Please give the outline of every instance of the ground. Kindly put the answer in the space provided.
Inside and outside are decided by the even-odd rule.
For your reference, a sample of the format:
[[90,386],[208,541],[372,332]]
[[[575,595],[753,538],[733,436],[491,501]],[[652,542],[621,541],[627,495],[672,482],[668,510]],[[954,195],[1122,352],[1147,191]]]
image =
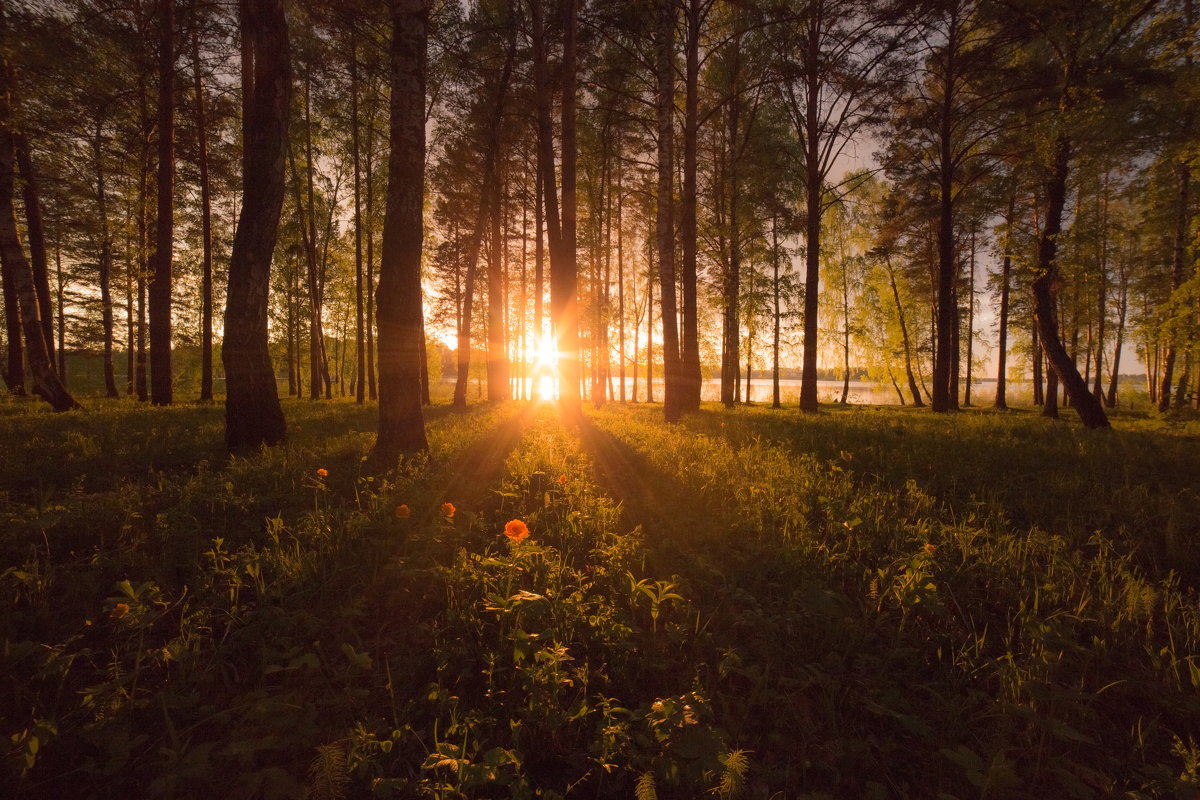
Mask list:
[[364,473],[376,411],[349,403],[289,401],[289,445],[229,461],[221,450],[221,408],[90,403],[88,412],[50,415],[25,402],[0,405],[0,437],[10,453],[0,468],[0,637],[0,719],[11,744],[0,772],[0,793],[24,797],[702,797],[1195,797],[1200,788],[1200,615],[1196,504],[1200,471],[1195,422],[1117,417],[1115,430],[1092,432],[1026,412],[941,414],[898,408],[828,408],[821,414],[710,406],[668,427],[658,406],[608,406],[567,424],[548,403],[433,407],[427,415],[432,452],[384,476]]

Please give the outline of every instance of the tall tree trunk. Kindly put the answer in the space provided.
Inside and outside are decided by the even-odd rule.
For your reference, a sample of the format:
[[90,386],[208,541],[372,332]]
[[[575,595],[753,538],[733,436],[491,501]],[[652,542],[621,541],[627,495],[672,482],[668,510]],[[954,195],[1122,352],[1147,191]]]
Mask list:
[[904,354],[906,375],[909,388],[915,407],[924,407],[919,386],[913,371],[913,362],[910,339],[903,306],[900,297],[894,271],[889,256],[886,262],[893,299],[897,309],[898,319],[901,331]]
[[[487,395],[490,402],[504,401],[510,398],[508,359],[506,350],[505,301],[505,282],[503,272],[503,252],[506,245],[503,221],[502,190],[497,168],[490,191],[490,244],[487,269],[488,299],[487,336]],[[493,137],[498,137],[498,131]]]
[[315,192],[314,174],[315,170],[310,96],[311,88],[311,75],[306,73],[304,87],[304,98],[307,208],[301,199],[300,176],[295,167],[293,153],[293,170],[295,174],[295,194],[307,264],[307,285],[310,305],[309,332],[310,372],[309,390],[311,399],[318,399],[329,392],[328,364],[324,338],[323,303],[323,282],[320,277],[320,265],[317,250]]
[[1125,325],[1128,307],[1128,272],[1125,260],[1121,259],[1118,271],[1118,312],[1110,379],[1106,397],[1106,405],[1110,408],[1116,408],[1121,354],[1124,342]]
[[[1172,291],[1178,290],[1185,279],[1185,258],[1190,219],[1190,166],[1186,158],[1180,158],[1176,165],[1177,185],[1176,220],[1172,264]],[[1162,375],[1158,395],[1158,410],[1165,413],[1171,406],[1171,395],[1174,365],[1177,357],[1177,345],[1174,334],[1168,336],[1163,357]]]
[[1038,243],[1038,276],[1033,282],[1035,312],[1043,349],[1084,425],[1089,428],[1109,427],[1109,422],[1099,401],[1091,394],[1059,338],[1057,312],[1054,296],[1054,286],[1058,279],[1057,260],[1057,238],[1061,230],[1061,219],[1066,197],[1066,186],[1069,169],[1071,142],[1065,133],[1059,133],[1055,145],[1053,170],[1046,183],[1047,209],[1045,225]]
[[420,374],[421,402],[422,406],[431,406],[430,381],[428,363],[428,350],[426,345],[428,341],[426,335],[422,309],[422,316],[420,332],[421,347],[419,352],[420,356]]
[[976,226],[972,221],[969,268],[968,277],[968,315],[966,361],[966,380],[964,390],[964,405],[968,407],[972,406],[971,397],[973,374],[974,305],[975,295],[976,242]]
[[1030,319],[1033,326],[1031,336],[1031,371],[1033,380],[1032,397],[1034,405],[1043,405],[1045,401],[1044,392],[1044,379],[1042,367],[1043,361],[1043,354],[1040,344],[1040,339],[1036,317]]
[[[56,238],[55,251],[55,258],[57,333],[58,339],[56,352],[58,374],[64,386],[68,386],[68,379],[65,343],[65,294],[66,282],[62,266],[62,259],[61,236]],[[132,370],[128,374],[131,382],[132,376]],[[131,352],[127,342],[127,351]],[[130,391],[133,389],[130,381]]]
[[658,181],[656,231],[660,287],[660,302],[663,334],[664,388],[664,417],[667,422],[679,421],[683,408],[679,338],[677,323],[676,277],[674,265],[674,207],[673,188],[674,166],[673,149],[675,4],[673,0],[659,0],[657,34],[657,91]]
[[1046,386],[1043,405],[1042,416],[1054,419],[1059,419],[1059,378],[1057,373],[1048,362],[1046,373]]
[[1008,209],[1005,219],[1005,235],[1004,252],[1002,261],[1000,307],[999,311],[999,335],[997,347],[997,384],[994,407],[1003,410],[1008,409],[1006,396],[1007,386],[1006,378],[1007,372],[1008,323],[1010,306],[1010,294],[1012,263],[1012,227],[1015,223],[1015,192],[1010,195]]
[[721,400],[725,408],[731,408],[739,398],[738,371],[740,335],[739,312],[741,254],[738,175],[739,101],[736,85],[732,89],[728,109],[728,171],[729,191],[728,226],[730,234],[729,245],[729,261],[724,290],[724,319]]
[[545,234],[544,215],[544,190],[546,178],[543,169],[539,146],[535,159],[535,193],[534,216],[535,237],[534,252],[535,269],[534,282],[534,326],[536,346],[539,350],[543,345],[543,339],[545,335],[543,306],[545,290],[544,262],[545,256],[544,240]]
[[32,374],[34,392],[47,401],[55,411],[64,411],[79,407],[63,383],[51,360],[41,319],[33,268],[26,256],[20,240],[14,200],[16,164],[15,128],[12,110],[13,75],[7,56],[7,22],[4,16],[4,8],[0,4],[0,264],[6,288],[11,285],[17,301],[29,366]]
[[1104,398],[1102,386],[1109,280],[1108,274],[1109,174],[1106,170],[1102,188],[1100,229],[1099,282],[1097,297],[1097,326],[1094,351],[1095,355],[1095,368],[1093,394],[1099,402]]
[[22,195],[27,225],[31,265],[33,269],[35,285],[44,333],[52,365],[55,361],[54,334],[54,312],[50,297],[48,258],[38,182],[27,137],[24,132],[16,131],[14,135],[14,144],[17,163],[22,179]]
[[848,403],[850,376],[850,318],[848,260],[845,251],[845,233],[843,229],[839,233],[839,259],[841,263],[842,271],[841,280],[842,284],[843,316],[843,386],[840,402],[844,405]]
[[158,152],[156,238],[151,281],[149,287],[151,402],[156,405],[170,405],[173,400],[172,359],[172,295],[173,227],[175,69],[174,36],[174,0],[159,0],[159,27]]
[[4,382],[10,393],[20,396],[25,395],[25,374],[20,305],[16,288],[17,280],[12,273],[13,266],[5,260],[0,266],[0,281],[3,285],[3,292],[5,311],[7,355],[6,368],[4,374]]
[[378,292],[380,392],[380,429],[371,458],[381,467],[391,467],[400,453],[428,450],[420,394],[420,370],[423,316],[420,267],[423,233],[425,138],[425,68],[428,9],[425,0],[392,0],[391,89],[389,179]]
[[225,313],[222,358],[226,379],[226,443],[231,450],[247,450],[284,441],[286,424],[279,401],[275,373],[269,352],[268,311],[271,266],[285,190],[285,165],[291,97],[291,53],[283,0],[240,0],[243,45],[242,74],[245,112],[243,116],[243,202],[231,252]]
[[[124,277],[125,303],[125,365],[126,369],[125,382],[125,394],[132,397],[135,392],[135,333],[136,329],[135,318],[135,275],[137,259],[132,232],[126,231],[126,265]],[[57,274],[60,326],[60,352],[63,344],[62,322],[63,316],[62,306],[64,285],[61,270],[61,241],[56,246]],[[132,202],[130,202],[126,219],[131,222],[135,216]],[[60,371],[66,365],[60,356]]]
[[646,362],[646,403],[654,403],[653,382],[653,330],[654,286],[657,275],[654,260],[656,249],[656,243],[654,239],[648,236],[648,251],[647,256],[648,270],[647,293],[647,333]]
[[361,202],[361,171],[359,121],[359,91],[357,35],[353,30],[351,36],[350,72],[351,88],[351,129],[353,172],[353,183],[355,267],[356,359],[355,398],[357,404],[364,404],[366,396],[366,357],[363,248]]
[[[474,225],[468,238],[465,257],[466,271],[462,312],[458,330],[457,373],[453,402],[456,407],[464,408],[469,377],[476,279],[480,252],[490,209],[494,208],[493,218],[499,214],[499,181],[498,166],[500,141],[494,132],[487,139],[487,146],[483,155],[481,192]],[[493,132],[498,130],[504,111],[505,98],[513,66],[515,42],[510,41],[504,68],[496,88],[496,95],[488,123],[488,130]],[[504,306],[499,302],[503,284],[499,277],[499,257],[489,262],[488,271],[489,299],[489,361],[491,354],[491,307],[493,294],[497,302],[497,321],[500,326],[499,334],[502,341],[503,327],[498,313]],[[489,399],[492,390],[489,382]]]
[[137,197],[138,209],[137,226],[136,322],[134,374],[136,398],[141,402],[149,400],[148,375],[147,332],[147,283],[150,273],[150,190],[152,178],[152,158],[154,127],[149,108],[149,90],[146,84],[146,77],[143,73],[139,78],[138,100],[140,129],[142,134]]
[[624,264],[623,233],[623,207],[624,203],[623,184],[623,150],[618,139],[617,202],[617,253],[618,275],[618,327],[619,365],[619,399],[621,404],[626,404],[626,344]]
[[[822,212],[823,178],[820,168],[820,125],[819,114],[820,83],[815,73],[806,81],[805,186],[806,253],[805,278],[804,335],[800,400],[800,410],[806,413],[816,413],[818,409],[817,386],[818,323],[818,309],[820,270],[820,232]],[[808,40],[808,63],[816,63],[820,54],[819,33],[815,25],[810,25]]]
[[697,295],[697,167],[699,46],[702,17],[700,0],[687,0],[686,10],[685,75],[685,104],[683,134],[683,164],[680,233],[682,253],[681,275],[682,289],[682,329],[680,379],[681,394],[680,409],[686,411],[694,411],[700,408],[702,378],[699,352]]
[[[366,367],[368,400],[375,401],[377,397],[376,369],[375,312],[374,229],[374,197],[375,105],[372,103],[366,128],[366,140],[364,150],[366,173],[366,196],[365,201],[366,223],[366,272],[365,276],[366,294],[365,317],[366,339]],[[373,82],[371,83],[372,99],[376,98]]]
[[581,370],[577,286],[576,223],[577,211],[576,188],[576,99],[577,90],[576,23],[578,0],[565,0],[563,12],[564,43],[563,48],[561,109],[562,153],[561,176],[562,194],[560,255],[557,261],[551,248],[551,301],[554,312],[560,362],[561,383],[560,396],[564,412],[573,416],[581,411]]
[[781,309],[781,287],[778,230],[778,215],[772,214],[772,245],[771,256],[773,273],[772,358],[772,408],[777,409],[781,408],[780,363]]
[[958,308],[955,295],[958,267],[955,256],[954,169],[952,146],[954,92],[953,87],[953,55],[956,49],[953,40],[946,45],[946,82],[943,91],[939,130],[939,213],[937,239],[938,257],[937,280],[937,345],[933,373],[933,396],[931,407],[934,412],[946,412],[957,408],[957,382],[954,368],[958,352],[955,342],[957,328]]
[[209,402],[213,400],[213,287],[211,202],[206,111],[206,100],[202,77],[199,47],[199,27],[197,19],[194,23],[192,47],[199,173],[201,196],[201,232],[202,242],[201,379],[200,402]]
[[103,371],[106,396],[112,398],[118,397],[113,360],[114,319],[111,287],[112,259],[113,246],[108,217],[108,207],[102,146],[103,142],[103,122],[98,120],[92,144],[96,173],[96,193],[99,234],[98,274],[100,294],[103,341]]
[[957,279],[951,296],[954,313],[952,317],[951,330],[950,375],[948,399],[950,411],[957,411],[960,407],[959,397],[961,382],[961,311],[958,301],[958,282]]

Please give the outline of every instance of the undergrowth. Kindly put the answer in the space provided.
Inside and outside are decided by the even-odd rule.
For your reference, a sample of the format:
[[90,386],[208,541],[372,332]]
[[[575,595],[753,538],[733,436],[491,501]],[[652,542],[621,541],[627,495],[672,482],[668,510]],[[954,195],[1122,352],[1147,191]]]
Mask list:
[[0,793],[17,797],[663,797],[1195,797],[1200,765],[1200,608],[1195,593],[1195,441],[1145,421],[1119,421],[1119,430],[1095,435],[1020,414],[930,415],[862,408],[809,417],[760,409],[708,409],[665,427],[656,408],[609,408],[566,426],[548,406],[503,405],[429,411],[432,453],[380,478],[363,472],[375,412],[346,403],[289,403],[290,444],[227,462],[220,449],[222,414],[213,407],[150,409],[118,403],[58,416],[0,407],[0,432],[13,458],[0,465],[0,676],[0,717],[7,742]]

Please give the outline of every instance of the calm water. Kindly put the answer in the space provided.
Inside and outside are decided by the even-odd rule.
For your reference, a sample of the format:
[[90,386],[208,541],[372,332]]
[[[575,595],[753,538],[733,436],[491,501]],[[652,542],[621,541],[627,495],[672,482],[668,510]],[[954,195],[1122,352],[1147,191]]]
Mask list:
[[[897,394],[892,387],[863,381],[850,381],[848,402],[858,404],[887,405],[899,405]],[[768,378],[753,380],[749,388],[749,402],[769,405],[772,399],[772,381]],[[822,403],[832,403],[840,400],[843,385],[841,380],[818,380],[818,400]],[[977,405],[991,405],[995,395],[995,382],[972,382],[972,402]],[[799,403],[801,381],[797,379],[780,379],[781,403],[790,404]],[[702,401],[720,401],[720,379],[709,379],[702,386]],[[1029,387],[1009,381],[1008,396],[1011,402],[1028,402]],[[663,381],[657,378],[654,382],[654,396],[657,401],[662,401]],[[638,381],[638,400],[645,401],[645,379]],[[626,377],[626,396],[632,398],[633,380]],[[742,400],[747,399],[747,387],[743,381],[742,390]],[[905,402],[912,402],[905,387]],[[619,388],[614,377],[614,390],[619,394]]]

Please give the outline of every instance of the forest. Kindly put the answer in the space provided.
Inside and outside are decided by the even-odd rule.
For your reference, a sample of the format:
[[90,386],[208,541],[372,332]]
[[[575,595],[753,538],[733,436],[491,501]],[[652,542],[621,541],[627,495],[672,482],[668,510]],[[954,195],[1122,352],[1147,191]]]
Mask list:
[[482,798],[1200,798],[1200,449],[1200,199],[1190,168],[1200,162],[1200,20],[1191,0],[0,0],[0,247],[5,387],[0,412],[0,794],[15,797]]

